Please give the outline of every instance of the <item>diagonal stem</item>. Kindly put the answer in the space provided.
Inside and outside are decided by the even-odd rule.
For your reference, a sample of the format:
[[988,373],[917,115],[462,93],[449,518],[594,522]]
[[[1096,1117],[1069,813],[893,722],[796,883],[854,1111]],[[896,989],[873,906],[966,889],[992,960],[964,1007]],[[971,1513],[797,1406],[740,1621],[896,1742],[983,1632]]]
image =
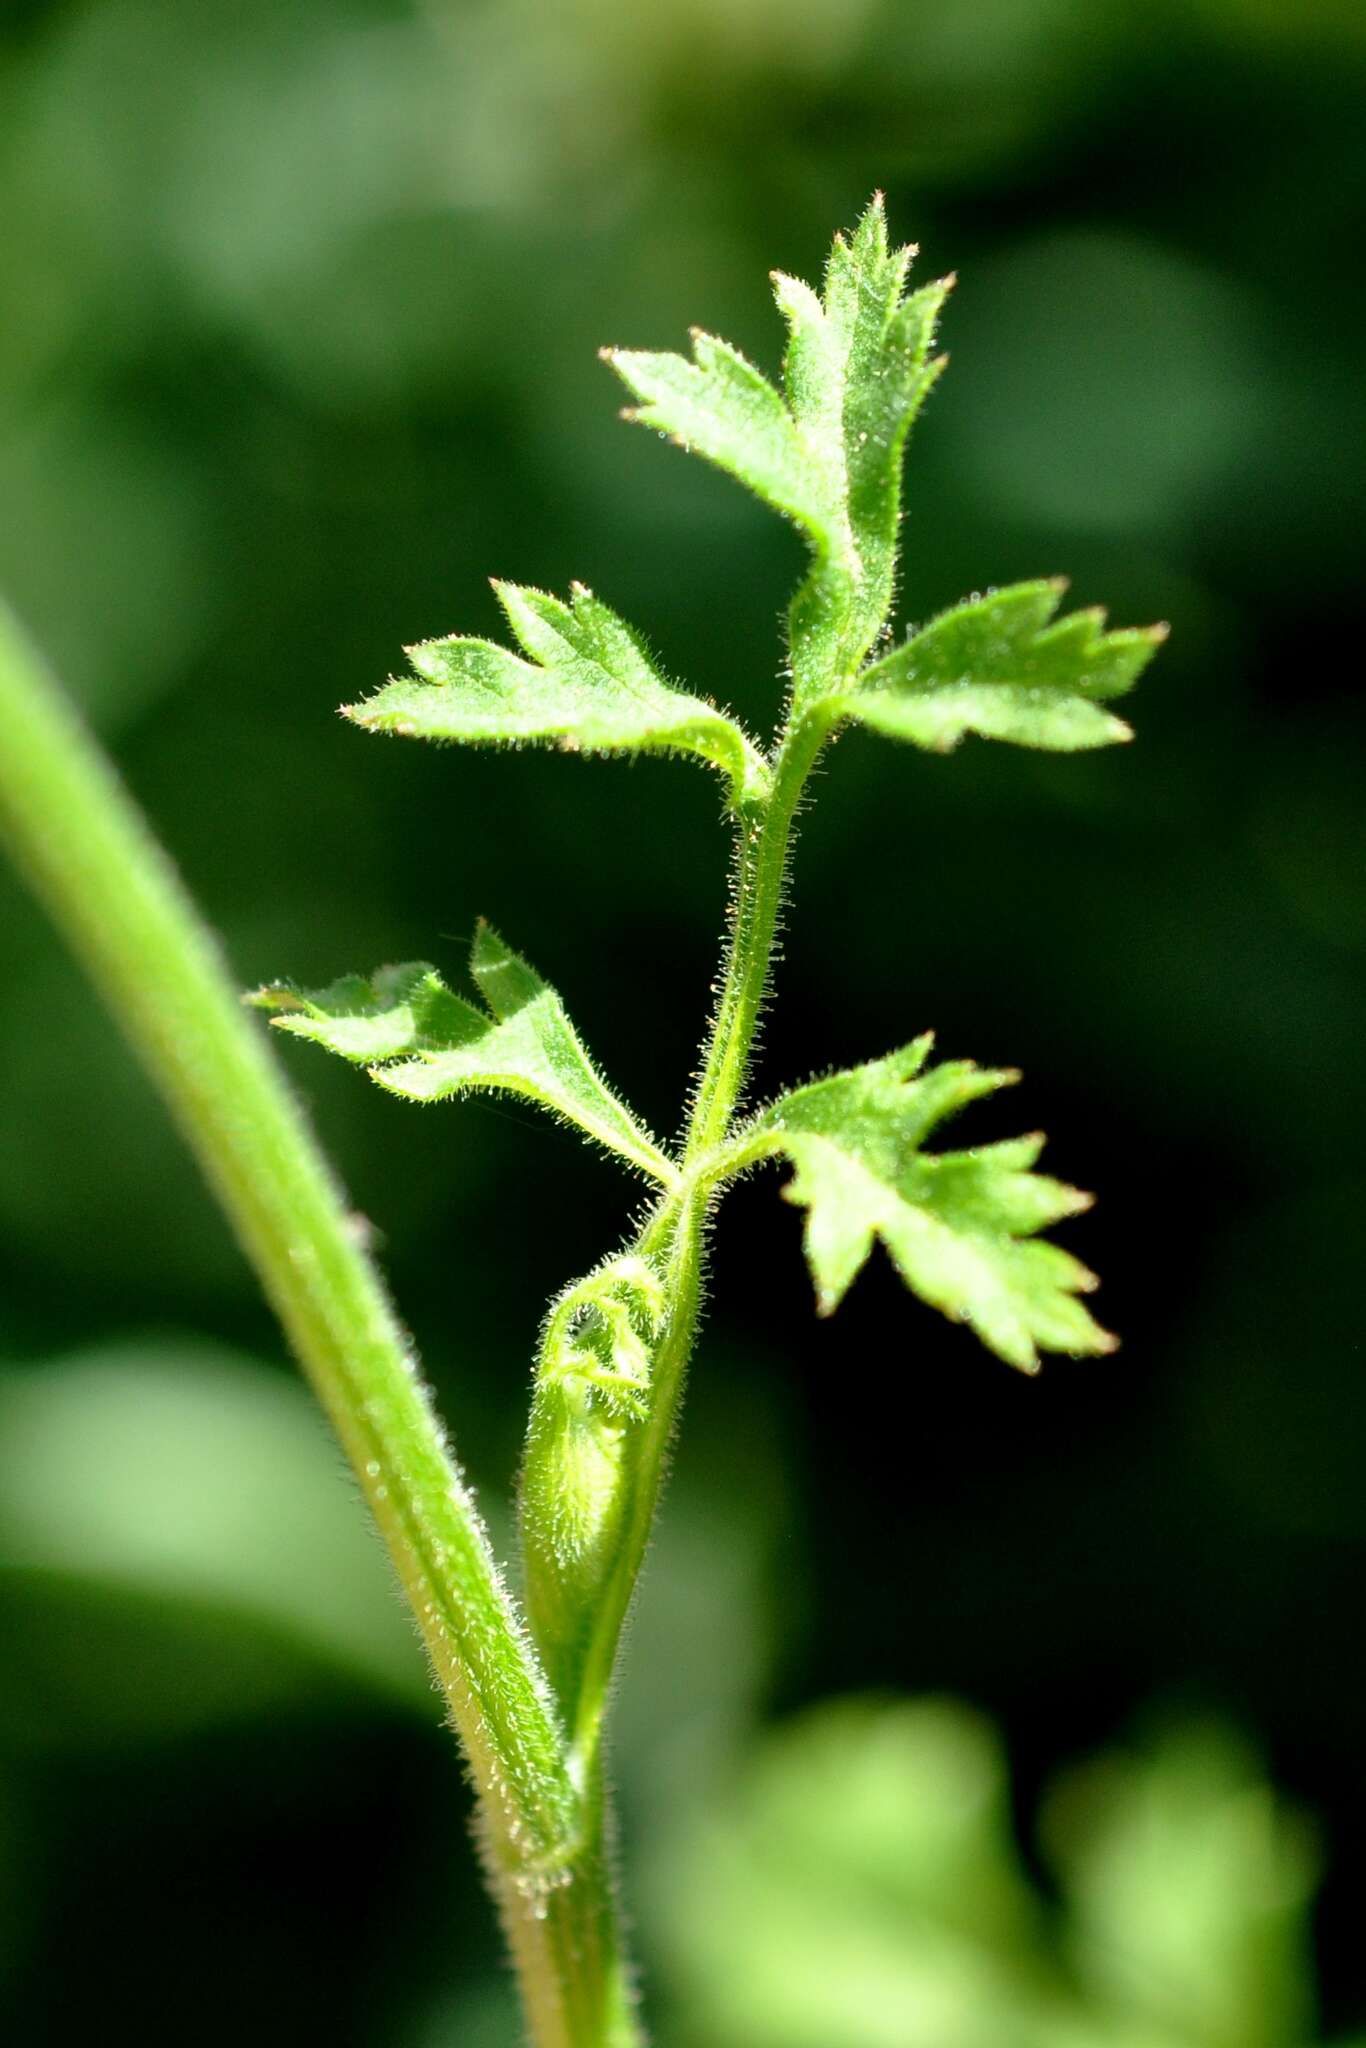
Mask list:
[[271,1056],[241,1007],[215,943],[128,796],[10,616],[0,605],[0,833],[157,1085],[221,1203],[345,1449],[402,1581],[469,1764],[479,1799],[479,1833],[490,1885],[501,1908],[536,2048],[633,2048],[636,2041],[597,1818],[574,1782],[547,1685],[501,1579],[473,1500],[447,1450],[408,1340],[354,1231],[345,1202]]

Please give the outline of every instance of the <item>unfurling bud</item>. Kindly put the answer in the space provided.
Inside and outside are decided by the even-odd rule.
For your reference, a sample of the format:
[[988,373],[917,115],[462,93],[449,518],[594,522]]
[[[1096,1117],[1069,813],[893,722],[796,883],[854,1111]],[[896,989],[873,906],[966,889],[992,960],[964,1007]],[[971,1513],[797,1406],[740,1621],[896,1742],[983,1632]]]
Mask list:
[[664,1313],[663,1288],[653,1268],[636,1254],[606,1261],[558,1299],[547,1320],[536,1376],[519,1500],[529,1622],[538,1647],[566,1707],[571,1700],[591,1620],[614,1555],[629,1476],[633,1439],[648,1410],[651,1358]]

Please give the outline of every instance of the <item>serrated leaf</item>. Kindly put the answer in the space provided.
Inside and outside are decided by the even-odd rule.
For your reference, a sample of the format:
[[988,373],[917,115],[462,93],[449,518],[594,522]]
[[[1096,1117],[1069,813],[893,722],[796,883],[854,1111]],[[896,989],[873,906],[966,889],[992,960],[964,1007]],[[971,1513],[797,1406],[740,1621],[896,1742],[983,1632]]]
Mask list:
[[600,352],[640,403],[626,413],[627,419],[659,429],[687,451],[702,455],[752,489],[762,499],[803,526],[821,545],[828,545],[829,504],[822,496],[810,453],[782,397],[766,377],[737,350],[712,335],[694,329],[692,361],[675,353],[606,349]]
[[821,298],[800,282],[779,274],[775,279],[778,302],[790,329],[784,377],[789,407],[822,478],[824,500],[840,510],[845,545],[819,561],[793,604],[790,633],[797,702],[828,686],[830,676],[853,673],[875,642],[892,604],[900,514],[902,460],[909,428],[947,360],[931,356],[938,317],[954,279],[943,278],[905,297],[905,282],[915,249],[890,247],[881,195],[874,198],[849,242],[836,236]]
[[344,975],[320,991],[302,991],[286,983],[268,984],[246,998],[252,1006],[271,1012],[270,1022],[282,1031],[316,1043],[350,1061],[367,1065],[402,1057],[422,1046],[446,1046],[477,1041],[488,1031],[488,1017],[448,989],[433,966],[423,961],[379,968],[370,978],[355,974]]
[[665,752],[692,755],[720,769],[730,782],[734,802],[768,786],[768,767],[736,722],[713,705],[672,687],[661,678],[641,642],[620,617],[581,585],[574,585],[569,604],[527,587],[495,582],[495,590],[526,658],[483,639],[455,636],[423,642],[407,650],[415,676],[393,680],[360,704],[343,707],[345,717],[370,730],[461,744],[504,745],[549,742],[583,753]]
[[803,527],[816,555],[816,565],[793,604],[790,637],[798,700],[855,671],[877,638],[891,603],[899,517],[901,460],[910,424],[943,365],[930,356],[937,316],[952,279],[903,296],[912,249],[889,250],[881,196],[875,198],[849,242],[837,236],[820,297],[801,281],[775,273],[776,298],[790,329],[782,394],[734,349],[706,334],[695,333],[693,361],[672,354],[608,350],[603,353],[641,404],[626,416],[654,427],[716,463]]
[[1103,706],[1131,688],[1165,636],[1164,627],[1105,632],[1103,611],[1090,608],[1054,621],[1066,581],[1053,579],[1014,585],[968,601],[946,612],[863,673],[856,688],[837,699],[840,714],[888,735],[937,751],[949,751],[969,732],[1045,749],[1074,750],[1128,740],[1132,729]]
[[557,993],[486,924],[480,923],[471,957],[472,976],[489,1007],[487,1013],[454,994],[426,962],[381,969],[370,979],[348,975],[320,991],[302,991],[279,983],[259,990],[247,1000],[269,1012],[274,1026],[367,1067],[373,1079],[389,1092],[413,1101],[434,1101],[477,1092],[509,1093],[538,1103],[668,1187],[674,1184],[677,1172],[655,1142],[599,1077]]
[[969,1323],[989,1348],[1020,1369],[1035,1370],[1040,1349],[1092,1355],[1114,1347],[1076,1296],[1095,1286],[1094,1276],[1068,1252],[1037,1240],[1034,1233],[1089,1206],[1089,1196],[1033,1171],[1043,1141],[1037,1135],[951,1153],[926,1153],[921,1145],[939,1123],[966,1104],[1015,1080],[1014,1073],[947,1062],[922,1071],[931,1041],[927,1035],[896,1054],[802,1088],[773,1105],[753,1126],[752,1153],[784,1152],[798,1169],[785,1194],[808,1211],[805,1242],[822,1314],[834,1310],[880,1236],[909,1287],[952,1318]]

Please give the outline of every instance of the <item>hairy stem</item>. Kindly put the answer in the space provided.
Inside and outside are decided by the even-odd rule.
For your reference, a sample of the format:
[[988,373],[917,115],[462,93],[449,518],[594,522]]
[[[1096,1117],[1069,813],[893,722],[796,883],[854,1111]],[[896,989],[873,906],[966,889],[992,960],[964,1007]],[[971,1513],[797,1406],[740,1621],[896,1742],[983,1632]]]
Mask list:
[[650,1410],[633,1449],[621,1536],[611,1572],[594,1614],[576,1700],[567,1704],[574,1770],[594,1770],[613,1670],[657,1510],[701,1311],[706,1223],[715,1182],[711,1166],[731,1127],[751,1066],[756,1031],[769,983],[795,818],[804,786],[828,730],[818,719],[793,722],[779,743],[771,792],[746,807],[738,822],[737,865],[722,986],[708,1037],[685,1144],[683,1192],[666,1198],[642,1233],[638,1248],[643,1255],[665,1260],[668,1309],[665,1328],[653,1354]]
[[256,1028],[242,1011],[216,945],[117,778],[69,709],[11,616],[0,606],[0,833],[127,1036],[199,1160],[343,1445],[401,1578],[476,1783],[484,1858],[517,1964],[527,2015],[538,2048],[631,2048],[636,2040],[605,1874],[599,1803],[575,1785],[546,1683],[507,1595],[471,1496],[459,1477],[418,1376],[415,1355],[360,1244],[344,1201]]
[[795,817],[805,783],[826,735],[826,726],[814,718],[794,722],[785,734],[778,753],[771,797],[740,815],[737,868],[722,988],[712,1023],[685,1144],[685,1166],[695,1166],[725,1138],[743,1091],[751,1064],[756,1030],[768,988]]
[[700,1315],[705,1204],[695,1195],[663,1206],[641,1236],[641,1252],[666,1257],[667,1322],[653,1354],[650,1411],[635,1443],[616,1557],[593,1617],[576,1700],[570,1710],[571,1760],[576,1773],[590,1774],[596,1769],[601,1728],[622,1633],[646,1551],[662,1487],[677,1414]]

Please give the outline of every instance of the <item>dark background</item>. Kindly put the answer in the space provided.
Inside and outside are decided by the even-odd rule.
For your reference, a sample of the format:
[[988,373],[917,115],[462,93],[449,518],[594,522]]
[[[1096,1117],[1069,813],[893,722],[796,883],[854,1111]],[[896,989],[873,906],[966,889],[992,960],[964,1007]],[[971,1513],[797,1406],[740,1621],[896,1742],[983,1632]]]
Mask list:
[[[1100,1271],[1120,1354],[1019,1379],[903,1295],[880,1258],[830,1323],[813,1320],[795,1216],[767,1177],[728,1198],[678,1471],[622,1697],[627,1866],[771,1715],[850,1688],[958,1693],[1002,1724],[1023,1814],[1060,1763],[1109,1740],[1153,1700],[1207,1705],[1247,1731],[1320,1825],[1327,1870],[1318,1927],[1325,2030],[1366,2024],[1360,1602],[1366,1511],[1360,1312],[1366,833],[1359,801],[1365,18],[1350,0],[979,0],[971,9],[869,0],[494,0],[10,3],[0,29],[0,581],[89,711],[248,984],[427,956],[453,978],[482,913],[555,980],[600,1061],[652,1125],[673,1130],[705,1015],[727,867],[714,783],[682,765],[445,753],[367,739],[332,716],[435,632],[497,631],[490,572],[558,589],[580,576],[647,633],[669,672],[768,731],[780,697],[778,619],[802,560],[796,537],[726,480],[612,420],[619,397],[597,345],[677,346],[696,320],[772,367],[781,346],[766,270],[810,275],[877,185],[927,276],[961,273],[944,328],[953,363],[912,440],[901,612],[916,620],[985,585],[1062,570],[1121,625],[1168,618],[1173,635],[1133,702],[1138,744],[1072,760],[971,743],[945,761],[852,736],[831,757],[803,835],[761,1087],[882,1052],[932,1024],[945,1053],[1023,1066],[1026,1082],[973,1129],[1047,1128],[1052,1166],[1102,1196],[1065,1238]],[[0,1967],[21,2041],[85,2039],[117,2012],[138,2039],[493,2047],[510,2025],[460,1827],[459,1775],[372,1558],[341,1571],[354,1512],[295,1400],[275,1328],[148,1089],[30,904],[0,876],[0,1485]],[[462,1452],[501,1519],[543,1301],[619,1238],[637,1190],[554,1125],[483,1105],[419,1114],[292,1048],[285,1058],[382,1252]]]

